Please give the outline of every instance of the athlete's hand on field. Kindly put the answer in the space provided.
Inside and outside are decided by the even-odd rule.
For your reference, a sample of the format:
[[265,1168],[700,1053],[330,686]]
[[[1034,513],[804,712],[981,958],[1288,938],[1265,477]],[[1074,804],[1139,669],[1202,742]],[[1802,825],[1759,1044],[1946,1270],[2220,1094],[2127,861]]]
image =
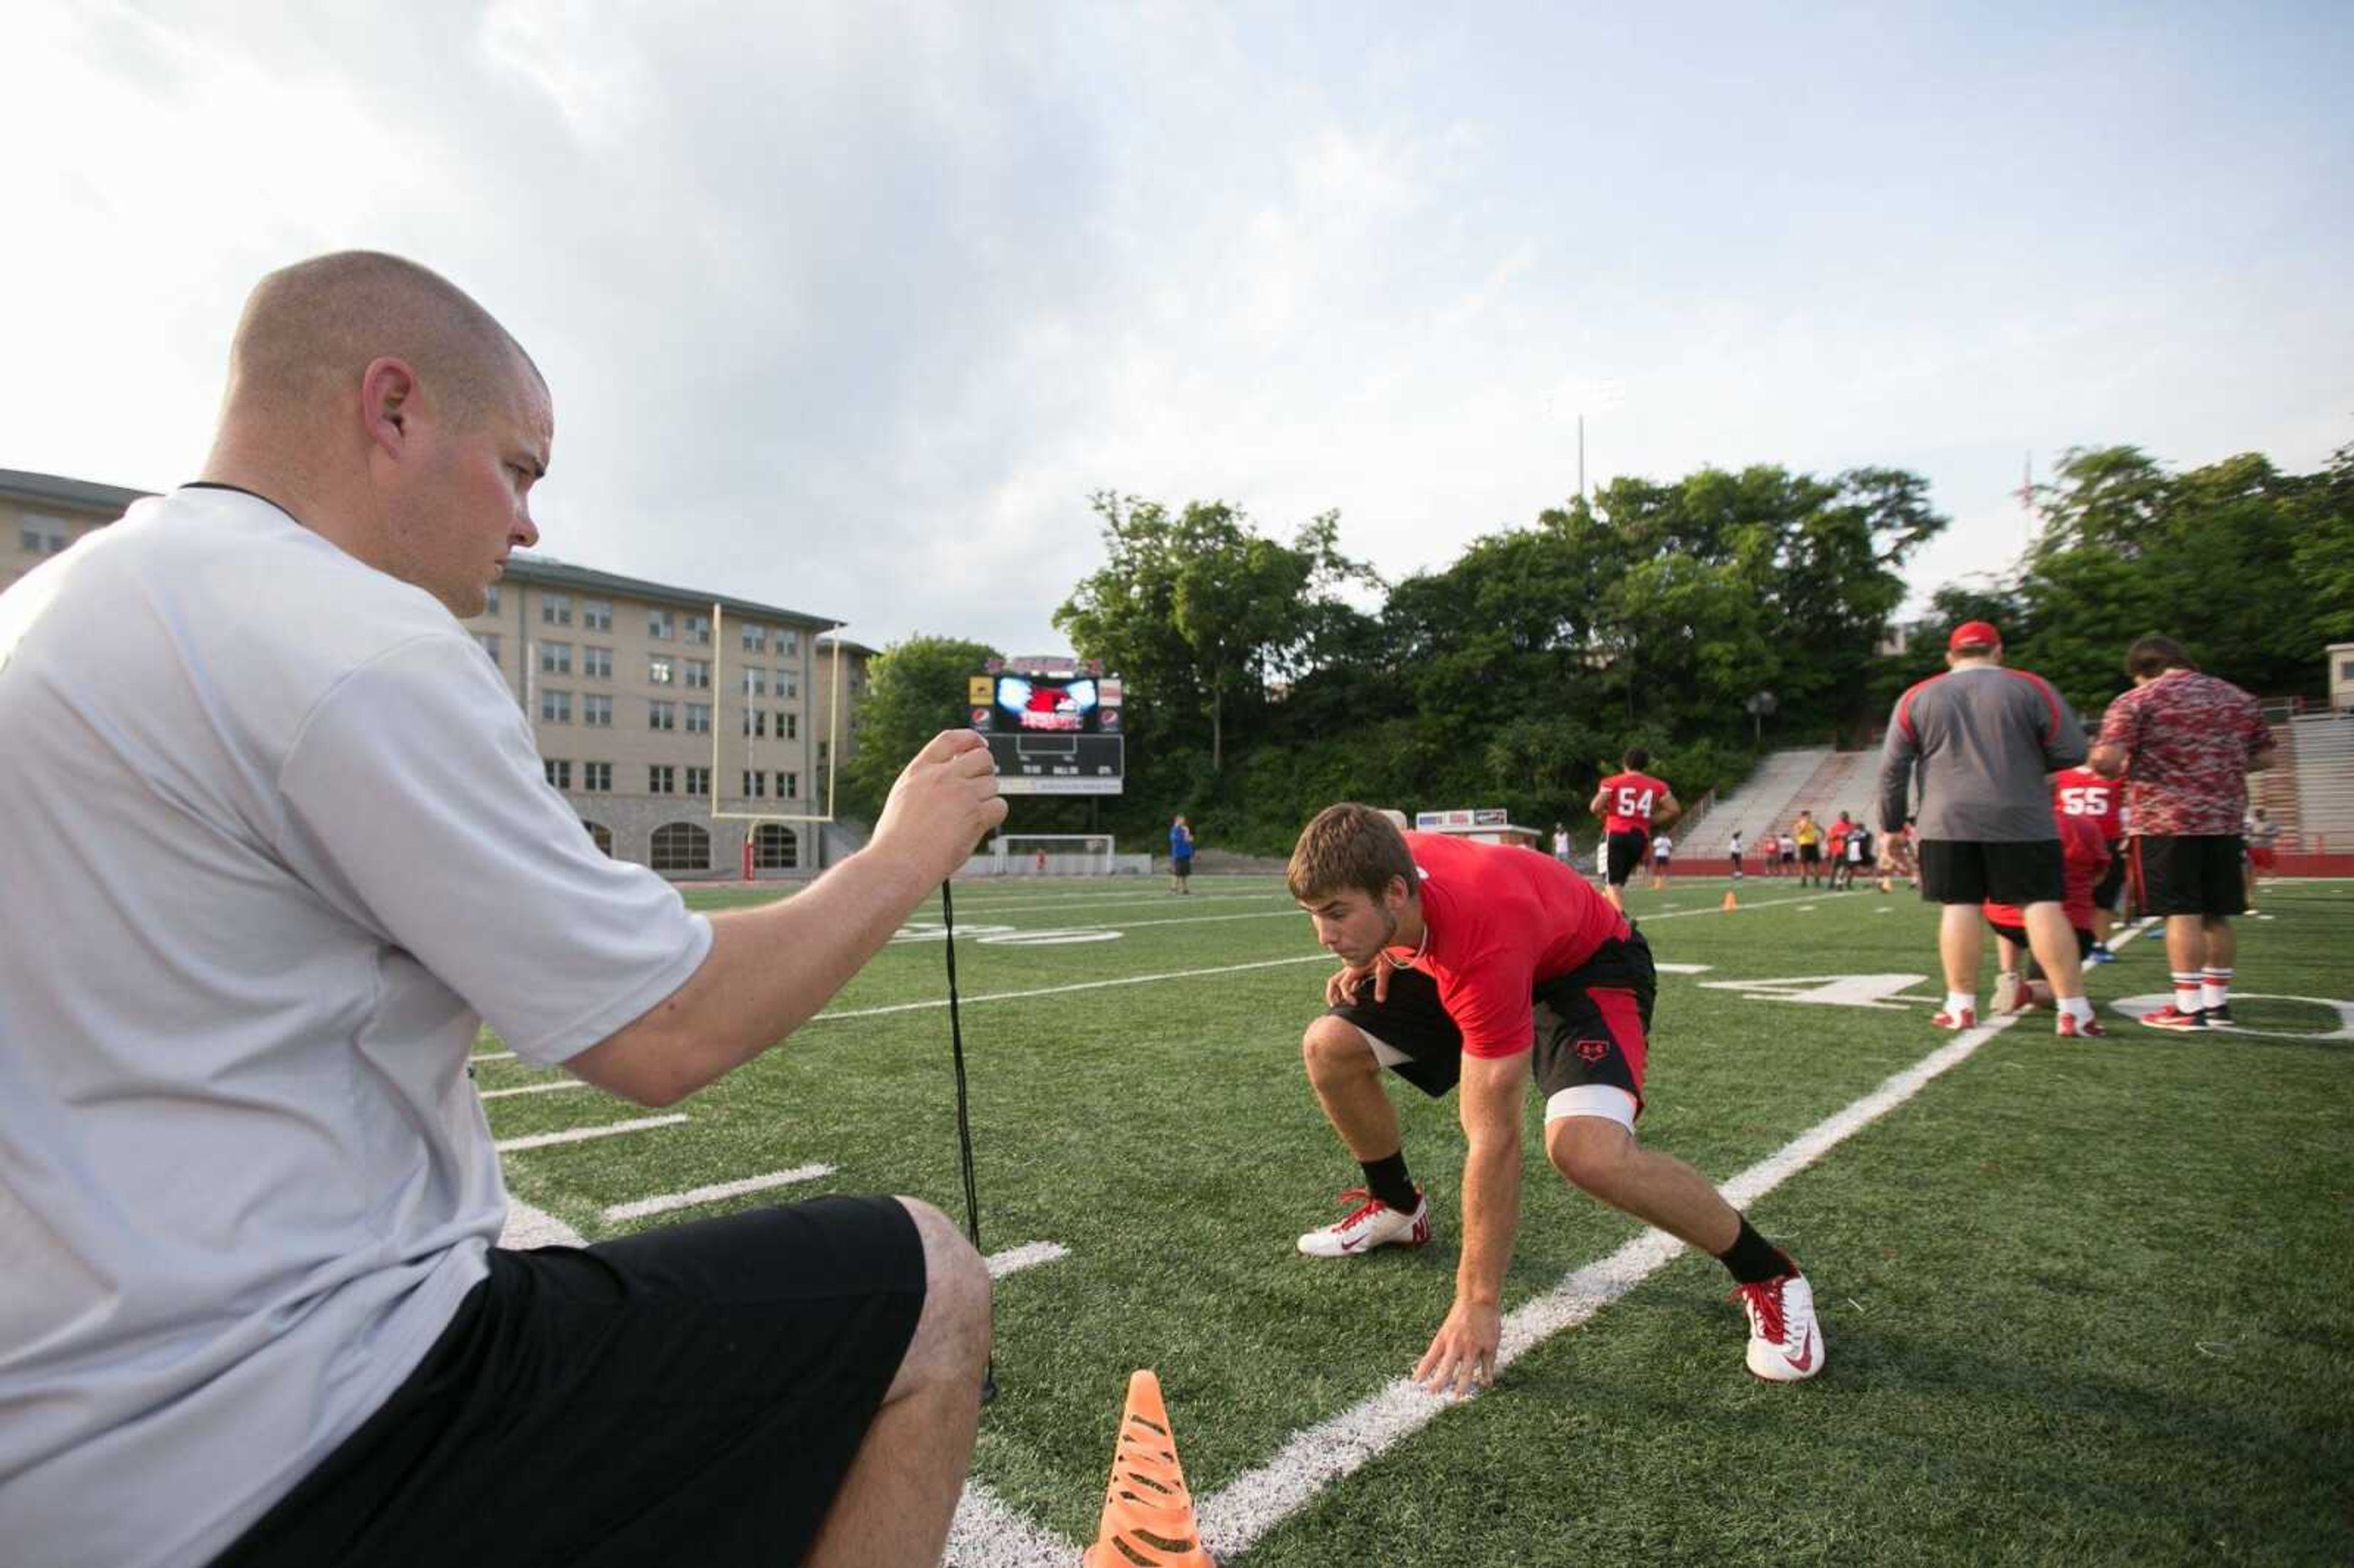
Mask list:
[[910,861],[923,871],[928,881],[943,881],[964,864],[983,834],[1004,821],[1008,803],[1001,797],[993,762],[983,736],[969,728],[940,732],[910,760],[895,783],[875,826],[872,844],[892,857]]
[[1457,1301],[1412,1376],[1416,1383],[1432,1394],[1459,1399],[1492,1384],[1500,1340],[1501,1315],[1497,1308]]
[[1328,979],[1326,999],[1328,1007],[1341,1007],[1355,1001],[1365,979],[1369,974],[1373,980],[1373,1001],[1376,1006],[1386,1001],[1389,966],[1377,957],[1369,966],[1345,966]]

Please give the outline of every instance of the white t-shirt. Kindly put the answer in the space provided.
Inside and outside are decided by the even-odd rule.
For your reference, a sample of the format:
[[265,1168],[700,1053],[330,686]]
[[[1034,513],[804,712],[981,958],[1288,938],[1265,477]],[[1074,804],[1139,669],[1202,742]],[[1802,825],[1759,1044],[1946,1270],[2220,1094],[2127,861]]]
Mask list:
[[650,1010],[704,961],[711,931],[659,877],[597,853],[572,810],[544,780],[530,726],[477,645],[429,595],[359,563],[268,503],[239,493],[197,487],[139,504],[0,594],[0,1548],[11,1566],[201,1564],[217,1555],[368,1415],[416,1366],[485,1267],[507,1206],[495,1150],[465,1065],[482,1018],[527,1062],[558,1064]]
[[1657,860],[1666,860],[1670,858],[1672,851],[1672,839],[1665,833],[1655,833],[1651,841],[1653,858]]
[[1743,853],[1743,834],[1737,831],[1730,834],[1729,852],[1732,855],[1737,856]]

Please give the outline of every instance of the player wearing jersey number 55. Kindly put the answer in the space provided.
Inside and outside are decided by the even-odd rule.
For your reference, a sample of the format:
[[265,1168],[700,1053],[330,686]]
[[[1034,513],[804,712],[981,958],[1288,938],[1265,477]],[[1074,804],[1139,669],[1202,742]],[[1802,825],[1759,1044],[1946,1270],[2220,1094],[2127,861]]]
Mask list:
[[1825,1357],[1808,1281],[1692,1168],[1637,1140],[1656,979],[1649,947],[1623,914],[1573,872],[1543,857],[1434,834],[1403,832],[1384,813],[1349,802],[1326,809],[1304,830],[1288,864],[1286,885],[1342,966],[1326,983],[1328,1012],[1305,1032],[1302,1057],[1321,1108],[1365,1175],[1361,1204],[1336,1224],[1300,1236],[1298,1249],[1312,1256],[1356,1256],[1385,1245],[1420,1245],[1432,1234],[1427,1200],[1408,1176],[1397,1116],[1380,1082],[1385,1067],[1436,1098],[1457,1087],[1467,1145],[1460,1193],[1464,1238],[1453,1306],[1414,1373],[1429,1391],[1463,1393],[1491,1381],[1500,1338],[1500,1296],[1518,1227],[1523,1107],[1532,1078],[1543,1093],[1545,1155],[1571,1184],[1720,1258],[1732,1273],[1751,1328],[1746,1365],[1759,1378],[1785,1382],[1814,1377]]
[[1639,747],[1628,749],[1622,758],[1623,772],[1603,779],[1588,810],[1604,820],[1606,861],[1606,897],[1615,906],[1623,907],[1623,888],[1642,861],[1652,829],[1671,826],[1682,810],[1667,783],[1643,771],[1650,763],[1648,750]]

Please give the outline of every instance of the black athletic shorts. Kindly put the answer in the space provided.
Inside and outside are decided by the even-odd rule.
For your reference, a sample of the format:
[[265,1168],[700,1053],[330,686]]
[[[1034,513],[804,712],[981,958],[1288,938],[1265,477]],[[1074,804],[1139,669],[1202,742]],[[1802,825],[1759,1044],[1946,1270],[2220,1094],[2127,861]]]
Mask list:
[[1800,861],[1808,865],[1819,863],[1821,857],[1821,846],[1819,842],[1800,844],[1797,852]]
[[[1999,923],[1988,918],[1988,925],[1999,936],[2022,948],[2031,948],[2029,937],[2022,927]],[[2077,941],[2080,960],[2090,955],[2094,944],[2094,935],[2090,929],[2083,927],[2072,927]]]
[[921,1239],[906,1208],[891,1199],[836,1196],[665,1228],[586,1247],[491,1252],[490,1267],[418,1369],[363,1425],[213,1564],[213,1568],[399,1568],[433,1563],[603,1568],[644,1564],[793,1564],[805,1556],[911,1340],[926,1292]]
[[1607,838],[1606,880],[1611,886],[1623,886],[1638,867],[1648,847],[1650,835],[1640,832],[1619,832],[1610,833]]
[[[1566,1088],[1596,1084],[1619,1088],[1635,1097],[1639,1114],[1656,989],[1656,969],[1646,939],[1632,929],[1627,938],[1607,941],[1579,969],[1536,984],[1532,1000],[1532,1076],[1547,1097]],[[1435,980],[1417,969],[1393,971],[1384,1001],[1374,1003],[1371,980],[1362,983],[1356,1001],[1328,1011],[1406,1058],[1386,1065],[1432,1097],[1443,1097],[1459,1082],[1463,1036],[1440,1002]]]
[[2240,835],[2141,835],[2134,837],[2131,869],[2137,906],[2141,915],[2228,916],[2246,912],[2243,863],[2243,838]]
[[2110,841],[2111,858],[2102,877],[2094,889],[2093,901],[2097,909],[2115,913],[2118,898],[2126,880],[2126,840]]
[[1989,901],[2021,907],[2036,903],[2062,901],[2064,892],[2064,863],[2059,839],[1999,842],[1921,840],[1918,846],[1919,882],[1925,902],[1976,905]]

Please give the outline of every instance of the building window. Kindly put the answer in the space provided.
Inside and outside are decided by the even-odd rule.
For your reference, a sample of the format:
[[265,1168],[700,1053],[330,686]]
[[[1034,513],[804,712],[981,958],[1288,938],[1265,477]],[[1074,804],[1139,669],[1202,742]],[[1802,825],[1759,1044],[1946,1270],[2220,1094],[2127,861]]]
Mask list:
[[583,764],[583,791],[603,793],[611,791],[611,763],[604,761],[588,761]]
[[20,520],[20,548],[24,553],[33,555],[54,555],[63,552],[72,542],[73,535],[69,525],[62,519],[26,513]]
[[694,644],[709,646],[712,641],[712,629],[710,617],[697,614],[687,617],[685,626],[685,641]]
[[784,713],[779,715],[783,725],[782,739],[792,740],[798,738],[798,715],[793,713]]
[[758,799],[766,797],[767,775],[765,771],[747,770],[743,774],[742,796],[748,799]]
[[707,734],[711,729],[712,706],[708,704],[688,703],[685,706],[685,728],[688,733]]
[[610,695],[591,694],[583,695],[581,722],[586,726],[599,727],[610,727],[612,723],[612,699]]
[[572,646],[569,642],[544,641],[540,645],[539,669],[544,673],[571,674],[572,671]]
[[572,622],[573,613],[570,597],[567,594],[542,591],[541,599],[542,620],[544,624],[569,626]]
[[569,790],[571,787],[571,763],[568,759],[544,758],[544,770],[547,784],[559,790]]
[[612,673],[612,649],[591,645],[583,648],[583,673],[590,678],[610,679]]
[[793,830],[780,823],[764,822],[756,825],[754,832],[755,869],[770,870],[798,869],[798,838]]
[[744,694],[748,697],[764,697],[767,694],[767,671],[764,667],[747,666],[744,671]]
[[797,773],[789,772],[780,774],[779,797],[786,799],[795,799],[799,796]]
[[649,610],[648,634],[651,639],[668,641],[674,637],[674,620],[673,612],[665,609],[653,609]]
[[673,679],[673,661],[666,656],[653,656],[649,661],[647,679],[651,684],[671,684]]
[[610,859],[613,853],[613,840],[610,829],[603,824],[584,820],[582,824],[597,849]]
[[610,631],[612,624],[612,606],[609,599],[583,599],[581,608],[584,629],[604,631]]
[[501,595],[499,584],[492,584],[487,587],[484,614],[494,614],[499,611],[501,604]]
[[675,729],[675,704],[666,701],[651,701],[649,706],[650,728],[658,731],[670,731]]
[[820,739],[816,746],[816,760],[820,767],[823,767],[829,759],[830,748],[830,741]]
[[749,652],[764,652],[767,648],[767,628],[748,622],[741,625],[741,644],[744,651]]
[[683,685],[695,689],[709,689],[712,683],[710,663],[706,661],[688,660],[683,662]]
[[707,767],[696,766],[687,766],[684,770],[687,794],[697,798],[706,797],[711,793],[710,770]]
[[742,715],[744,734],[748,736],[763,739],[766,735],[766,715],[762,710],[748,709]]
[[673,822],[661,825],[654,830],[652,841],[651,867],[657,872],[688,872],[708,870],[710,863],[710,835],[705,829],[692,822]]
[[788,629],[779,629],[776,638],[776,645],[779,652],[789,655],[795,654],[798,651],[798,631]]
[[572,694],[567,691],[542,689],[540,695],[540,717],[543,722],[568,724],[572,721]]
[[649,793],[658,795],[667,795],[674,792],[674,770],[672,765],[651,765],[649,768]]
[[799,696],[799,683],[797,676],[779,673],[779,695],[787,700],[797,700]]
[[495,633],[477,632],[472,634],[476,641],[495,666],[500,662],[502,649],[502,635]]

